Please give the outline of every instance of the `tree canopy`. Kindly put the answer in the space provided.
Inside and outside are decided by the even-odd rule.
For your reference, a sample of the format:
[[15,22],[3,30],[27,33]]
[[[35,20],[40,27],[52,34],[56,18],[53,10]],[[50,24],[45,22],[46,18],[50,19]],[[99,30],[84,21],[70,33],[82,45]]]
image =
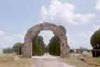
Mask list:
[[43,37],[42,36],[38,36],[34,39],[36,40],[33,40],[33,51],[32,49],[33,55],[43,55],[45,51],[45,45],[43,41]]
[[94,33],[91,37],[91,41],[90,39],[91,44],[93,47],[97,45],[100,45],[100,29],[95,32]]
[[59,56],[60,56],[60,41],[58,37],[56,36],[54,36],[50,41],[49,46],[48,44],[49,48],[50,49],[48,49],[50,54],[52,55]]
[[24,44],[19,42],[17,43],[15,43],[13,47],[14,52],[16,52],[16,54],[21,55],[21,49]]
[[12,48],[5,48],[4,50],[3,48],[3,53],[13,53],[14,52]]

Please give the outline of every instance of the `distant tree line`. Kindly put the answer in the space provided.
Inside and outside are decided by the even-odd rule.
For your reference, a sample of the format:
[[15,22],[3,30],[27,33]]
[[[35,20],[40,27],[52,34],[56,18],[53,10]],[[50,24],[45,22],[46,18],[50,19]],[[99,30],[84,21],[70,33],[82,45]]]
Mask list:
[[19,41],[17,44],[16,42],[12,48],[7,48],[3,49],[3,53],[9,53],[7,54],[12,53],[16,53],[17,55],[21,55],[21,49],[24,44],[23,43],[19,43]]
[[3,51],[3,53],[8,53],[6,54],[13,53],[14,52],[12,48],[4,48]]

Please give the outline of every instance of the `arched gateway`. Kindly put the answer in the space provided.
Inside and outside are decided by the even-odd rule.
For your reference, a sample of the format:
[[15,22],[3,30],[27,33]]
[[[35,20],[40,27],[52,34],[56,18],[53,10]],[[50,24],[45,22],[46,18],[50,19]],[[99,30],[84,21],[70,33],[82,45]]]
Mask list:
[[[45,30],[49,30],[53,31],[53,32],[60,40],[60,51],[61,49],[60,53],[61,51],[60,56],[62,57],[66,57],[68,55],[69,51],[69,47],[67,42],[67,38],[64,32],[59,26],[49,23],[48,23],[44,22],[46,23],[41,23],[37,25],[36,25],[28,30],[28,31],[25,36],[24,46],[22,48],[22,55],[26,57],[32,57],[32,40],[36,38],[35,37],[39,34],[40,31]],[[33,45],[34,45],[34,44],[33,43]]]

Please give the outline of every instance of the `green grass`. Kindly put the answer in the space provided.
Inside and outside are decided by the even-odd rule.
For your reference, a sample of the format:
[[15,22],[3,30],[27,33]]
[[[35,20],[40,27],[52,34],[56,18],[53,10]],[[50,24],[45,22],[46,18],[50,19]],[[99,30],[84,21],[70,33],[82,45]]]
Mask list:
[[100,63],[100,58],[95,58],[96,62],[99,63]]

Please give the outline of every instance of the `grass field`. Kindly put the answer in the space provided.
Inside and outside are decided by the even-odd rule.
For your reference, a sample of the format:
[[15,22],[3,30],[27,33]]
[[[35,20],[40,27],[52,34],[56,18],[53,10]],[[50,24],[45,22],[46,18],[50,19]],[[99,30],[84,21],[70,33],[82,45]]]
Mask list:
[[73,66],[80,67],[100,67],[100,58],[94,58],[90,56],[84,56],[86,57],[82,56],[76,57],[71,56],[65,59],[60,59],[63,61],[68,64],[75,65]]
[[[22,57],[11,54],[12,55],[0,55],[0,67],[32,67],[32,59],[24,58],[22,58]],[[77,67],[100,67],[100,58],[94,58],[90,56],[83,57],[85,56],[77,57],[72,56],[68,57],[60,60],[66,62],[68,64],[73,65]]]
[[32,61],[31,63],[32,60],[31,59],[27,59],[19,57],[15,55],[0,55],[0,67],[32,67]]
[[96,62],[100,63],[100,58],[95,58]]

